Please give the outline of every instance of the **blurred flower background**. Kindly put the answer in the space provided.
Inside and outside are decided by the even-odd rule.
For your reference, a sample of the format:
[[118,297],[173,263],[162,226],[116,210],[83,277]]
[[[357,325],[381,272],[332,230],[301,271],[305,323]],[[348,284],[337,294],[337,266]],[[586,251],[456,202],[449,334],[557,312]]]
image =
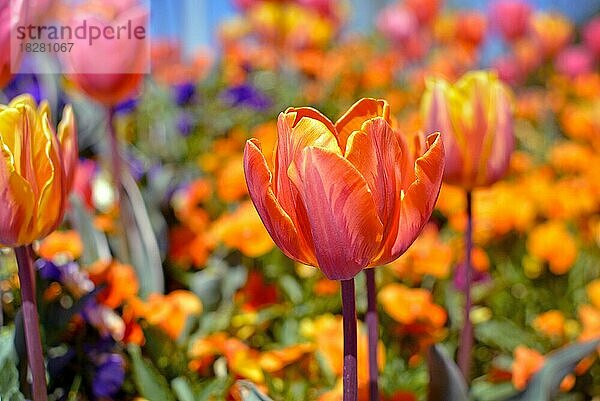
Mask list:
[[[428,373],[427,350],[436,343],[454,358],[465,322],[463,295],[470,289],[472,304],[468,317],[473,326],[472,368],[466,378],[472,399],[484,401],[505,400],[525,389],[566,350],[559,380],[552,376],[560,401],[600,399],[600,364],[597,350],[578,357],[577,344],[600,337],[600,1],[454,0],[317,0],[153,1],[139,4],[133,0],[124,3],[150,8],[151,73],[110,76],[39,74],[12,74],[1,56],[2,103],[35,102],[52,111],[51,132],[59,121],[76,121],[79,155],[76,171],[69,170],[70,197],[59,196],[65,216],[58,230],[49,233],[61,211],[39,207],[40,216],[54,220],[25,238],[33,243],[36,292],[50,400],[244,400],[329,401],[342,399],[342,324],[339,282],[329,280],[319,269],[289,260],[273,243],[247,192],[243,161],[246,139],[257,138],[270,171],[274,171],[278,114],[291,106],[312,106],[334,119],[362,97],[386,99],[391,107],[390,123],[415,147],[417,134],[469,130],[458,121],[479,122],[467,128],[493,127],[478,146],[463,139],[443,141],[458,149],[445,165],[471,174],[443,184],[433,215],[413,245],[399,259],[376,269],[380,323],[379,364],[382,400],[425,400],[434,377]],[[12,250],[0,249],[0,395],[12,400],[30,399],[18,272]],[[365,275],[357,274],[359,400],[368,401]],[[502,95],[481,88],[448,91],[447,119],[431,99],[434,86],[451,87],[486,69],[486,79],[507,86]],[[29,1],[26,18],[39,21],[76,17],[84,8],[67,8],[61,0]],[[13,144],[5,139],[16,129],[0,132],[5,163],[0,171],[1,199],[6,200]],[[113,49],[102,54],[73,54],[73,63],[119,54],[122,63],[138,62],[136,49]],[[84,0],[108,19],[122,12],[118,1]],[[462,150],[479,146],[492,162],[470,165]],[[53,62],[44,54],[27,54],[20,62],[23,70]],[[11,197],[0,216],[13,224],[20,215]],[[0,109],[0,131],[14,124],[3,105]],[[462,239],[471,217],[473,245],[469,253]],[[465,278],[467,254],[473,269],[471,289]],[[472,197],[472,216],[467,215],[467,189]],[[6,54],[5,26],[1,26],[0,41]],[[1,0],[0,17],[10,2]],[[509,138],[498,146],[493,137]],[[488,120],[475,120],[476,111]],[[12,233],[3,231],[0,243]]]

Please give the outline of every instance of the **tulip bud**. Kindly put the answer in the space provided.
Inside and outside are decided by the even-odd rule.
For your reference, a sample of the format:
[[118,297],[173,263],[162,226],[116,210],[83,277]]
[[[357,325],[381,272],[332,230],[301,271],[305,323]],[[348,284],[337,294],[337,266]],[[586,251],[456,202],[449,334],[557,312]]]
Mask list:
[[432,79],[427,82],[427,88],[422,100],[422,111],[426,131],[440,130],[446,148],[446,159],[444,181],[453,185],[459,185],[469,190],[477,187],[490,185],[503,177],[509,165],[510,157],[514,147],[513,123],[510,90],[500,82],[494,73],[482,71],[468,72],[453,85],[442,79]]

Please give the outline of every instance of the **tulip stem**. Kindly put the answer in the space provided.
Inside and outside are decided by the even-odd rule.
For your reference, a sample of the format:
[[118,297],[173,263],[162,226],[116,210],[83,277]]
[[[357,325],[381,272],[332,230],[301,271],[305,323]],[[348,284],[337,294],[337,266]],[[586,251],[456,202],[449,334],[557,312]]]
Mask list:
[[117,203],[119,206],[119,214],[120,218],[116,225],[117,234],[119,238],[119,256],[122,262],[129,262],[129,251],[125,229],[122,217],[124,200],[124,192],[122,184],[123,164],[121,154],[121,149],[115,126],[115,111],[114,107],[109,107],[108,112],[108,130],[109,150],[111,158],[112,168],[112,178],[117,197]]
[[379,401],[378,374],[378,322],[375,275],[375,268],[365,269],[367,293],[367,310],[365,320],[367,325],[368,335],[369,374],[369,387],[370,401]]
[[46,376],[41,340],[36,301],[35,280],[35,275],[30,253],[31,249],[29,245],[15,248],[15,253],[18,266],[18,273],[20,284],[22,304],[22,315],[23,319],[28,363],[30,367],[32,376],[32,385],[33,401],[47,401]]
[[471,191],[467,191],[466,197],[467,201],[467,225],[465,235],[464,284],[464,294],[465,298],[464,317],[464,324],[460,339],[458,359],[458,364],[465,379],[468,381],[470,376],[471,358],[471,353],[474,341],[473,334],[473,328],[470,316],[472,305],[471,289],[472,283],[472,277],[471,254],[473,245],[472,240],[473,217],[472,214],[472,195]]
[[343,401],[358,401],[357,357],[357,328],[355,298],[355,289],[354,278],[341,281],[342,310],[343,318],[344,351],[343,374]]

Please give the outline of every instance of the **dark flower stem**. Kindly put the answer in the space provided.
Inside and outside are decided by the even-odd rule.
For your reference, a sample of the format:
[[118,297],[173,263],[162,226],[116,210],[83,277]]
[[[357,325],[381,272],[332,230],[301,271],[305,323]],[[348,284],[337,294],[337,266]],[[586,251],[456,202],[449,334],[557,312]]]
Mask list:
[[[113,184],[117,195],[117,201],[119,205],[119,215],[122,217],[124,200],[124,192],[122,184],[123,162],[121,155],[121,148],[115,126],[115,111],[114,107],[109,107],[108,112],[108,137],[110,157],[108,159],[111,163]],[[117,220],[116,226],[117,234],[119,238],[119,256],[122,262],[129,262],[129,252],[128,245],[122,218],[120,219]]]
[[375,276],[375,268],[365,269],[367,292],[367,310],[365,318],[368,331],[368,344],[369,366],[369,387],[370,401],[379,401],[378,374],[378,327],[377,298]]
[[22,246],[15,248],[15,253],[18,266],[18,274],[20,282],[22,305],[22,315],[23,319],[28,363],[30,367],[32,376],[32,389],[33,401],[47,401],[46,376],[41,340],[38,315],[37,310],[35,288],[35,278],[29,246]]
[[341,280],[341,287],[343,323],[344,347],[343,380],[343,401],[358,401],[357,357],[357,328],[355,298],[355,289],[354,278],[347,280]]
[[470,316],[472,305],[471,289],[472,283],[472,268],[471,264],[472,238],[473,219],[472,212],[472,192],[468,190],[466,195],[467,201],[467,225],[465,233],[465,248],[464,271],[465,276],[464,285],[465,306],[464,311],[464,324],[460,339],[458,362],[460,369],[467,382],[470,376],[471,358],[471,353],[474,341],[473,336],[473,328]]

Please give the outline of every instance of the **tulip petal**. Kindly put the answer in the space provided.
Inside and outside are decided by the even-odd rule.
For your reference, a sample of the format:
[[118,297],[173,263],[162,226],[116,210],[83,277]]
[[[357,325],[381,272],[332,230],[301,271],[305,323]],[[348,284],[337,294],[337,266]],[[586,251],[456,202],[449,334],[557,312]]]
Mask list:
[[494,132],[489,132],[483,150],[480,162],[478,182],[489,185],[499,180],[505,173],[509,165],[511,155],[515,145],[515,139],[513,131],[512,113],[509,96],[507,92],[500,84],[493,89],[491,103],[497,112],[492,114],[495,121],[489,125],[494,128]]
[[350,107],[346,113],[335,123],[338,141],[341,149],[345,151],[347,145],[347,141],[352,132],[361,129],[363,123],[368,120],[375,117],[381,117],[390,123],[390,108],[388,104],[385,100],[379,100],[371,98],[363,98]]
[[432,134],[427,139],[427,151],[417,159],[414,166],[416,179],[407,189],[401,199],[401,205],[397,229],[394,235],[388,238],[377,258],[370,264],[374,266],[388,263],[401,256],[415,240],[430,217],[438,197],[442,181],[444,166],[444,144],[439,134]]
[[14,171],[14,163],[12,154],[9,149],[2,140],[2,136],[0,134],[0,144],[2,155],[0,162],[0,205],[0,241],[0,245],[13,247],[23,245],[27,243],[22,237],[30,223],[33,211],[33,201],[34,197],[31,188],[26,180]]
[[382,238],[383,226],[378,217],[374,200],[365,180],[354,166],[340,155],[320,148],[308,147],[303,152],[301,160],[290,168],[290,177],[300,192],[303,202],[306,207],[317,260],[320,268],[329,279],[338,280],[351,279],[367,265],[378,249]]
[[65,195],[68,195],[72,188],[76,170],[78,163],[78,146],[76,134],[76,125],[72,108],[69,104],[64,110],[62,119],[58,127],[58,138],[60,145],[62,155],[62,163],[65,173],[65,182],[63,186],[65,189]]
[[244,168],[246,180],[250,196],[263,223],[274,241],[288,257],[306,264],[316,265],[316,260],[305,238],[299,233],[290,217],[278,202],[272,188],[272,176],[257,140],[249,140],[246,144],[244,155]]
[[306,211],[296,188],[290,181],[288,174],[289,166],[299,157],[302,150],[308,146],[315,146],[324,148],[336,153],[340,153],[336,137],[331,130],[332,124],[316,110],[308,108],[296,108],[291,112],[279,114],[278,123],[278,139],[276,147],[274,166],[273,184],[272,189],[276,198],[281,206],[289,216],[302,237],[306,239],[309,246],[312,250],[311,236]]
[[33,213],[36,215],[36,232],[38,237],[42,237],[48,234],[55,229],[61,223],[64,212],[66,199],[63,187],[63,176],[61,164],[60,153],[57,140],[46,114],[42,118],[42,129],[36,131],[37,137],[36,137],[39,155],[37,160],[46,160],[49,167],[38,175],[38,182],[43,184],[40,190],[37,206]]
[[386,228],[383,233],[385,237],[393,219],[396,215],[400,205],[397,201],[401,188],[401,178],[400,160],[402,160],[402,151],[396,135],[387,121],[382,118],[377,118],[366,121],[363,125],[361,131],[354,131],[348,139],[345,158],[353,164],[362,175],[371,190],[376,205],[379,218]]
[[462,184],[463,178],[463,157],[466,148],[465,144],[464,133],[453,126],[446,98],[444,94],[455,90],[444,79],[427,81],[428,90],[423,96],[423,108],[426,121],[424,127],[425,132],[441,132],[444,143],[445,153],[445,181],[452,184]]

